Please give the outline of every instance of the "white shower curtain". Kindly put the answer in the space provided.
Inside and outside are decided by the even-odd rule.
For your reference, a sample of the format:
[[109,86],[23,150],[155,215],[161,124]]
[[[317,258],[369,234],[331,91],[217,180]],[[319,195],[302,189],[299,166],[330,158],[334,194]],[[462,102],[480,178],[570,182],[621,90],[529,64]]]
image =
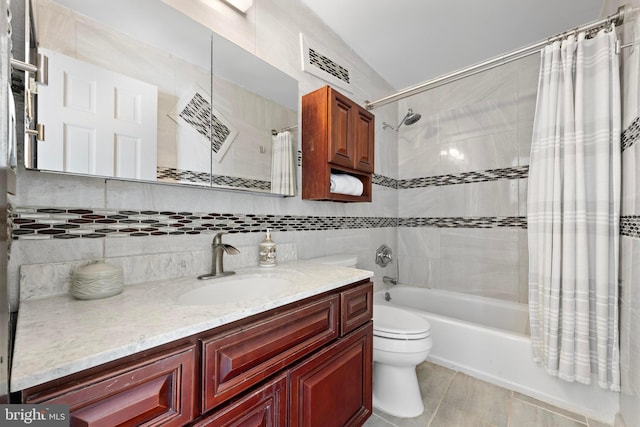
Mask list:
[[587,40],[584,32],[548,46],[543,50],[530,160],[528,188],[529,301],[532,347],[535,360],[551,374],[566,380],[589,384],[594,373],[601,387],[618,391],[620,386],[618,335],[618,259],[621,157],[620,138],[621,106],[618,58],[615,52],[616,31],[612,27]]
[[291,132],[287,131],[283,131],[272,137],[272,152],[271,175],[271,193],[290,195],[295,195],[296,183],[296,151],[293,147],[293,140]]

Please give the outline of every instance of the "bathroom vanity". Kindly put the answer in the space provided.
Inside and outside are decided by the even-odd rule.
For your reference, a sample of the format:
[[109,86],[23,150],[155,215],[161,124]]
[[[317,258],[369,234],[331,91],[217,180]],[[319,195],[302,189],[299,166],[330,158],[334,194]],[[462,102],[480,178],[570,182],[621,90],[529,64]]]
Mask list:
[[[104,300],[77,301],[66,295],[24,302],[20,310],[11,390],[20,392],[23,403],[69,404],[73,425],[253,426],[257,425],[290,426],[361,426],[372,412],[372,322],[373,298],[370,272],[306,262],[295,262],[269,269],[269,276],[291,278],[292,287],[277,290],[275,295],[258,292],[259,296],[222,304],[181,305],[174,303],[183,293],[213,283],[187,278],[130,286],[121,294]],[[252,276],[239,272],[239,278]]]

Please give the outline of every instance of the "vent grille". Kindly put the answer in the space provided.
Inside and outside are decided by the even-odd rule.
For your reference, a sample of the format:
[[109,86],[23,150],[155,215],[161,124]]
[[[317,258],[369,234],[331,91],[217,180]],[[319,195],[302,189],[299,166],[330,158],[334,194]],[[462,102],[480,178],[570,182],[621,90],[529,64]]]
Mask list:
[[349,66],[346,66],[347,62],[335,55],[328,55],[320,49],[316,48],[317,44],[301,33],[300,37],[302,57],[302,70],[318,77],[330,83],[334,86],[344,89],[351,92],[352,76]]
[[315,49],[309,48],[310,63],[316,66],[322,70],[345,82],[349,85],[350,81],[349,70],[341,66],[329,58],[319,53]]

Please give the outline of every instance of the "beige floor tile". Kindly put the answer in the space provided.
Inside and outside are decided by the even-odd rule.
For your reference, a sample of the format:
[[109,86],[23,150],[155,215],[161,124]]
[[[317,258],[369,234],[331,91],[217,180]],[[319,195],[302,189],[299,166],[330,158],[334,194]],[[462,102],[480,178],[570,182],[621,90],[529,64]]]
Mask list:
[[423,362],[422,364],[418,365],[416,369],[423,401],[427,399],[432,400],[440,401],[446,392],[456,371],[428,362]]
[[525,395],[520,393],[514,392],[514,398],[521,400],[530,404],[567,417],[573,419],[582,423],[586,423],[586,418],[584,415],[580,415],[565,409],[560,408]]
[[363,427],[397,427],[392,424],[382,418],[381,418],[374,413],[363,425]]
[[509,419],[509,427],[585,427],[586,424],[546,410],[537,406],[532,405],[519,399],[513,399]]
[[473,415],[453,407],[445,404],[441,404],[436,414],[429,427],[496,427],[495,425],[485,421]]
[[420,416],[413,418],[398,418],[379,410],[374,409],[374,413],[392,424],[402,427],[426,427],[434,414],[456,371],[428,362],[424,362],[416,368],[422,397],[425,408],[424,412]]
[[502,388],[479,380],[458,372],[454,377],[441,403],[460,410],[464,413],[499,427],[507,427],[507,422],[512,392]]
[[419,416],[414,418],[401,418],[395,417],[384,412],[379,410],[374,409],[374,415],[380,416],[380,418],[394,426],[403,427],[427,427],[430,420],[434,413],[436,408],[434,408],[431,410],[425,408],[425,412]]

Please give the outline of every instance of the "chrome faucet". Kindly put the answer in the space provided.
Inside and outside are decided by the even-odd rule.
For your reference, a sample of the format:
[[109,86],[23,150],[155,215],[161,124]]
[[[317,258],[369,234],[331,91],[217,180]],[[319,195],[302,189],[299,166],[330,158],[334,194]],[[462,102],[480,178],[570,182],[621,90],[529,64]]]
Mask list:
[[226,253],[231,255],[235,255],[241,253],[238,249],[231,245],[222,242],[222,235],[228,232],[219,232],[214,237],[212,243],[212,273],[202,275],[197,278],[202,280],[217,277],[222,277],[236,274],[232,271],[224,272],[223,261],[223,254]]
[[398,282],[396,278],[387,276],[383,276],[383,283],[387,284],[396,285],[398,284]]

